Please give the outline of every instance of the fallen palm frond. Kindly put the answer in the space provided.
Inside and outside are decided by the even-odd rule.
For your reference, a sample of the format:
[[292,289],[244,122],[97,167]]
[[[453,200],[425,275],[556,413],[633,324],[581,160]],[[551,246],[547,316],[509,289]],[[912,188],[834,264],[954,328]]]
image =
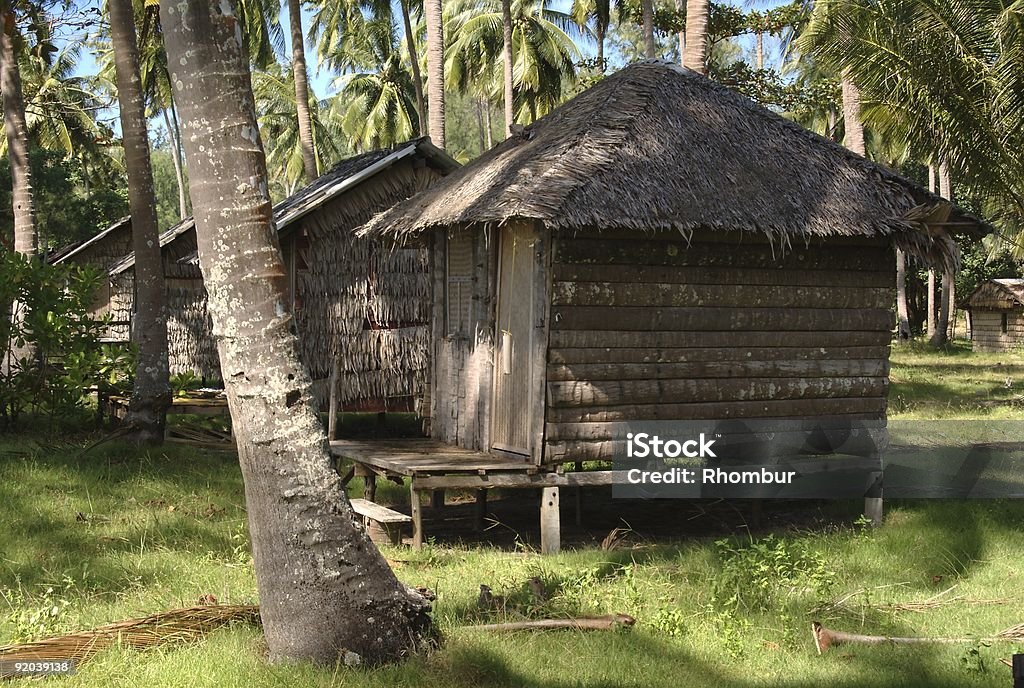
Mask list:
[[996,637],[1001,640],[1019,641],[1024,640],[1024,624],[1018,624],[999,633]]
[[259,607],[254,605],[205,605],[167,611],[140,618],[126,620],[102,626],[92,630],[20,644],[0,647],[0,660],[10,661],[57,660],[73,660],[80,665],[102,650],[117,645],[142,650],[169,643],[184,643],[199,640],[215,629],[233,622],[259,623]]
[[957,604],[972,606],[1003,605],[1013,601],[1008,598],[994,598],[986,599],[970,598],[962,595],[948,596],[957,586],[952,586],[933,596],[924,600],[904,602],[866,603],[858,606],[847,604],[852,600],[858,597],[880,589],[904,585],[907,583],[900,583],[895,586],[890,585],[867,589],[861,589],[848,594],[839,599],[822,606],[817,607],[814,611],[818,613],[832,612],[850,607],[874,609],[885,611],[922,613],[934,609]]

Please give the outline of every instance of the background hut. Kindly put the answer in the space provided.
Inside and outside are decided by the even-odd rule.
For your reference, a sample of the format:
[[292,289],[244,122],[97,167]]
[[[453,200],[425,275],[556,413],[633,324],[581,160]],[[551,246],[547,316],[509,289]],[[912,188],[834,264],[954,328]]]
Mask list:
[[[344,160],[314,182],[276,205],[273,210],[288,279],[289,298],[295,313],[303,358],[312,373],[318,395],[324,403],[334,362],[338,362],[338,399],[351,407],[362,405],[402,409],[423,392],[429,342],[430,282],[428,245],[414,241],[395,249],[390,240],[356,238],[353,231],[373,215],[427,188],[459,164],[422,138],[388,150],[373,151]],[[168,296],[168,326],[171,373],[191,372],[208,379],[219,379],[219,367],[197,255],[194,223],[190,217],[160,236]],[[110,269],[112,282],[132,279],[135,255],[129,255]]]
[[894,244],[929,264],[956,265],[957,253],[949,228],[981,229],[979,222],[928,191],[692,72],[658,61],[627,66],[416,197],[377,217],[368,229],[411,241],[434,236],[435,304],[431,412],[433,437],[461,446],[520,457],[543,466],[621,456],[615,425],[626,421],[843,418],[885,420],[894,297]]
[[[104,272],[108,271],[128,254],[132,249],[131,217],[124,217],[87,240],[66,246],[50,254],[46,259],[52,264],[70,263],[84,267],[92,267]],[[97,295],[88,315],[95,317],[108,315],[112,318],[103,339],[108,342],[127,342],[130,337],[130,325],[133,295],[131,284],[126,292],[123,284],[113,281],[106,281]]]
[[1024,346],[1024,279],[991,279],[980,284],[967,300],[965,305],[970,321],[970,334],[974,350],[981,352],[994,352],[1007,351]]

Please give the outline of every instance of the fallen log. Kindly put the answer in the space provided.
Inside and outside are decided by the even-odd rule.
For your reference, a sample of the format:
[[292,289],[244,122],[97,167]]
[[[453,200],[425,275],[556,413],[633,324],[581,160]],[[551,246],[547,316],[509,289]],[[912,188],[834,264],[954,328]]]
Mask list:
[[597,630],[602,631],[613,630],[620,627],[632,627],[635,623],[635,618],[625,614],[613,614],[599,617],[581,617],[561,619],[547,619],[476,625],[466,627],[476,630],[487,631],[506,632],[528,630],[550,630],[559,629],[582,630]]

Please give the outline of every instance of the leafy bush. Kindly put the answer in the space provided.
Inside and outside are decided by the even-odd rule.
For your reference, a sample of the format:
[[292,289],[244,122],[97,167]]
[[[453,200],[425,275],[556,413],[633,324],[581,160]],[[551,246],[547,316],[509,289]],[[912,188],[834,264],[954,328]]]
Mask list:
[[130,369],[131,357],[109,346],[101,346],[99,341],[106,321],[89,316],[88,312],[101,281],[100,271],[73,266],[48,265],[36,258],[29,259],[0,249],[0,427],[11,427],[24,413],[44,413],[54,416],[71,410],[82,402],[85,388],[124,381]]

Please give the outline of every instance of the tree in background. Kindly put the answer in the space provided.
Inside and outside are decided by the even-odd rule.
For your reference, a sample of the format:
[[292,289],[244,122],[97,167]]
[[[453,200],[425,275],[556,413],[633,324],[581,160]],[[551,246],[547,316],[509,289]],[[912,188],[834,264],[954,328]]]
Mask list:
[[428,133],[434,145],[442,149],[446,149],[445,116],[445,39],[442,0],[424,0],[424,12],[426,24],[427,39]]
[[324,431],[312,404],[311,379],[300,363],[294,324],[285,303],[285,272],[273,227],[264,156],[244,51],[235,28],[237,20],[229,0],[188,0],[161,5],[170,65],[175,65],[175,94],[188,135],[185,141],[200,258],[244,482],[261,615],[271,661],[310,660],[334,666],[337,662],[374,664],[398,660],[417,648],[431,628],[426,599],[401,584],[355,520],[329,454]]
[[14,212],[14,250],[21,255],[34,255],[38,248],[32,192],[31,168],[29,161],[29,144],[21,77],[16,44],[21,38],[17,29],[17,17],[11,0],[0,0],[0,91],[2,98],[5,131],[12,182],[12,196]]
[[132,243],[135,256],[135,291],[132,336],[137,348],[137,361],[127,422],[132,427],[135,438],[141,442],[159,444],[163,442],[167,411],[172,403],[169,380],[167,322],[163,268],[159,239],[145,104],[139,71],[139,57],[132,0],[108,0],[111,37],[114,49],[119,108],[131,211]]
[[314,147],[312,119],[309,105],[310,97],[305,53],[304,36],[302,28],[301,0],[288,0],[288,11],[291,37],[292,59],[292,67],[299,138],[301,146],[304,173],[307,181],[311,182],[319,176],[319,167]]

